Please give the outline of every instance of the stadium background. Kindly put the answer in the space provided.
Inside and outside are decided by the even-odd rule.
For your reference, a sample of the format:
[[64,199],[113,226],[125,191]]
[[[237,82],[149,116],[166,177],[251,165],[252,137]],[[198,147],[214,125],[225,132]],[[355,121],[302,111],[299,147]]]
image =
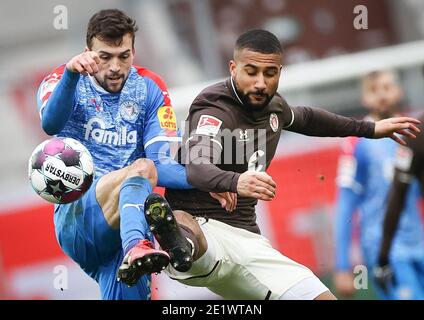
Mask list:
[[[0,299],[99,299],[97,285],[62,253],[55,240],[52,222],[52,207],[34,194],[27,181],[27,160],[34,147],[47,137],[41,131],[36,111],[35,92],[41,78],[56,66],[66,62],[84,48],[85,30],[89,17],[100,8],[117,8],[125,10],[137,19],[140,28],[136,42],[136,62],[160,74],[167,82],[179,121],[184,120],[193,97],[206,85],[227,76],[227,64],[236,37],[244,30],[261,27],[274,32],[282,41],[285,51],[285,64],[279,89],[291,105],[321,106],[340,114],[361,117],[365,112],[360,104],[359,78],[365,73],[380,68],[392,68],[397,70],[406,93],[403,105],[406,110],[424,110],[424,83],[421,71],[424,60],[424,0],[418,0],[342,0],[191,0],[145,1],[125,0],[81,1],[18,0],[0,2],[0,117],[2,121],[0,128]],[[336,168],[340,139],[317,139],[284,132],[274,161],[269,171],[279,186],[277,198],[269,203],[260,203],[258,217],[263,233],[270,238],[274,246],[290,257],[310,267],[330,286],[334,252],[333,230]],[[159,275],[153,282],[153,297],[159,299],[198,299],[217,298],[204,289],[188,288]],[[356,5],[365,5],[368,10],[368,30],[356,30],[353,25]],[[53,25],[58,4],[67,9],[67,28],[58,30]],[[68,273],[67,289],[59,290],[54,284],[58,266],[64,265]],[[375,298],[371,289],[358,291],[356,298]],[[353,260],[360,265],[361,259],[357,248],[353,253]]]

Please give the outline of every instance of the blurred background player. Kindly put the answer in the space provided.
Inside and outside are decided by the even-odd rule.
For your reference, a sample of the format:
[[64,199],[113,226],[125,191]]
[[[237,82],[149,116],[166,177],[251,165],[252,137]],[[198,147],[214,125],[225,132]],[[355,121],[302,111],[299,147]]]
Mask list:
[[[393,169],[397,145],[390,139],[372,140],[357,138],[348,138],[343,147],[343,153],[339,160],[339,169],[337,182],[339,187],[336,205],[335,241],[336,249],[336,272],[334,276],[335,289],[343,296],[352,296],[355,290],[350,256],[351,250],[353,217],[356,212],[359,216],[360,232],[360,245],[363,260],[369,271],[376,266],[379,246],[382,236],[383,221],[387,203],[387,197],[393,175]],[[417,262],[422,264],[424,260],[424,246],[423,231],[418,212],[417,201],[419,195],[417,185],[411,187],[405,201],[404,213],[393,246],[390,259],[394,267],[397,283],[385,290],[376,284],[376,291],[380,298],[387,299],[420,299],[424,298],[422,290],[416,282],[417,272],[412,266]],[[365,76],[362,81],[362,103],[369,111],[368,120],[375,121],[391,117],[397,112],[403,93],[397,81],[396,75],[389,71],[376,71]]]
[[37,97],[38,106],[42,127],[47,134],[63,137],[71,137],[83,143],[91,153],[95,164],[97,178],[86,194],[80,199],[72,203],[55,207],[54,219],[57,239],[64,252],[79,264],[86,273],[99,283],[102,299],[146,299],[150,297],[150,276],[140,272],[140,265],[149,272],[159,272],[169,263],[169,256],[163,251],[154,249],[147,233],[147,226],[143,213],[143,205],[147,196],[156,185],[180,188],[189,188],[183,167],[169,159],[170,142],[179,140],[175,117],[164,82],[153,72],[133,65],[135,33],[137,29],[136,22],[120,10],[101,10],[90,18],[87,30],[86,49],[46,77],[40,86]]
[[[387,203],[388,203],[384,221],[383,234],[378,259],[378,264],[374,270],[373,274],[377,282],[384,288],[391,287],[397,280],[393,273],[393,268],[397,266],[391,264],[390,257],[390,252],[393,240],[396,234],[402,212],[407,203],[407,199],[410,188],[414,189],[413,185],[417,183],[417,179],[420,185],[422,201],[424,197],[424,136],[419,135],[416,140],[412,139],[406,139],[407,145],[398,148],[396,155],[395,168],[395,172]],[[424,262],[420,260],[403,267],[416,271],[408,274],[416,277],[413,281],[416,285],[416,290],[420,290],[424,295]],[[419,120],[424,121],[424,114],[421,114]],[[424,67],[422,70],[424,76]]]

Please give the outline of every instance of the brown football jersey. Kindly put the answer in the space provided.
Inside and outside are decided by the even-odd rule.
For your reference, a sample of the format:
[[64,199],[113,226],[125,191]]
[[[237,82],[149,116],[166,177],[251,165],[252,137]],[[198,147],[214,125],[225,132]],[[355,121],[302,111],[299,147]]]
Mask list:
[[[422,193],[424,196],[424,134],[423,132],[417,134],[415,138],[406,138],[405,140],[408,146],[400,146],[397,153],[396,162],[396,174],[395,178],[400,180],[404,183],[412,181],[412,178],[417,178],[420,184]],[[423,124],[424,122],[424,113],[418,118],[421,122],[420,128],[422,132],[424,128]]]
[[[419,181],[422,195],[424,196],[424,135],[420,132],[415,139],[409,138],[404,139],[408,146],[399,146],[396,156],[395,163],[395,172],[391,189],[387,201],[387,206],[383,226],[383,232],[378,261],[381,266],[386,265],[389,260],[389,253],[391,249],[392,242],[396,233],[402,212],[408,195],[408,191],[411,184],[416,178]],[[424,124],[424,114],[418,119]],[[421,123],[420,130],[424,129]]]
[[179,153],[179,162],[185,164],[189,183],[196,189],[183,190],[167,189],[165,195],[173,209],[185,210],[192,215],[215,219],[236,227],[260,234],[256,221],[255,207],[257,203],[257,199],[239,196],[236,210],[230,213],[225,210],[216,199],[212,198],[209,192],[236,192],[239,175],[248,170],[265,171],[274,157],[282,129],[313,136],[337,136],[341,137],[354,135],[364,137],[372,137],[374,133],[374,123],[343,117],[318,108],[300,107],[290,107],[279,94],[275,94],[264,108],[254,108],[244,104],[237,93],[231,78],[225,81],[208,87],[199,94],[190,107],[183,143]]

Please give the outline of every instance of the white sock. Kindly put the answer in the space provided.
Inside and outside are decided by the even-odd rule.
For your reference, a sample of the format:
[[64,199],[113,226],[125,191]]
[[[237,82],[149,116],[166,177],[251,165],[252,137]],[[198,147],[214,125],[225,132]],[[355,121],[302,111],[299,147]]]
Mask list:
[[206,274],[210,272],[215,265],[216,263],[216,247],[215,240],[208,235],[206,231],[202,229],[204,235],[206,239],[208,247],[205,253],[198,259],[194,262],[191,269],[190,268],[190,273],[197,274]]

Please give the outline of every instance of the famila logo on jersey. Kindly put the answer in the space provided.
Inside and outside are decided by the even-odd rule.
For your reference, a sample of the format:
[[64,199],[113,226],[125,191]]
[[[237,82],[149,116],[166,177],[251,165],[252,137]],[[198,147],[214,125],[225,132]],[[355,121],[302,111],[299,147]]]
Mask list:
[[[87,124],[84,125],[85,130],[85,139],[89,140],[90,137],[99,143],[114,145],[120,145],[133,144],[137,142],[137,134],[136,130],[130,131],[127,132],[127,128],[124,126],[122,126],[120,132],[113,130],[106,130],[106,123],[101,119],[96,117],[90,119]],[[96,126],[93,124],[97,124],[98,128],[92,128]]]

